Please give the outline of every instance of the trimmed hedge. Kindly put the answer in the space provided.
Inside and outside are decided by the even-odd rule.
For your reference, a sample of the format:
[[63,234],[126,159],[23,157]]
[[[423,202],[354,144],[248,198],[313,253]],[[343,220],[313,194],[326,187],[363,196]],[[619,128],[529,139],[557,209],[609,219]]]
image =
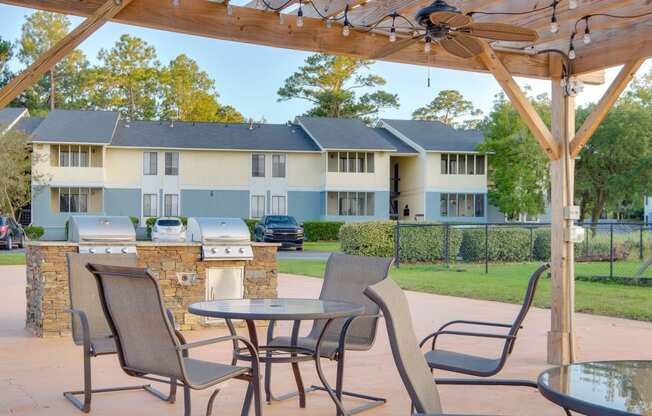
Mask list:
[[29,226],[24,228],[25,235],[27,236],[29,240],[36,241],[40,240],[43,237],[44,233],[44,228],[40,226]]
[[340,229],[345,224],[344,222],[328,221],[308,221],[303,223],[304,233],[306,240],[311,241],[337,241]]
[[[515,262],[529,260],[531,251],[530,244],[530,230],[522,228],[513,228],[490,228],[488,238],[488,257],[490,262]],[[473,262],[485,261],[485,228],[464,229],[460,254],[464,261]]]
[[535,260],[542,261],[550,261],[551,255],[551,233],[549,229],[540,229],[535,231],[535,236],[533,246],[533,256]]
[[243,219],[247,226],[249,230],[251,239],[252,241],[256,238],[254,238],[254,233],[255,227],[258,222],[258,220],[254,219]]
[[[340,227],[340,239],[343,252],[354,255],[393,257],[395,253],[395,231],[396,223],[389,221],[373,221],[347,224]],[[402,227],[400,237],[400,253],[401,261],[410,262],[430,262],[443,260],[445,256],[444,234],[445,228],[440,226]],[[454,261],[459,250],[462,242],[462,231],[450,227],[449,244],[449,258]]]

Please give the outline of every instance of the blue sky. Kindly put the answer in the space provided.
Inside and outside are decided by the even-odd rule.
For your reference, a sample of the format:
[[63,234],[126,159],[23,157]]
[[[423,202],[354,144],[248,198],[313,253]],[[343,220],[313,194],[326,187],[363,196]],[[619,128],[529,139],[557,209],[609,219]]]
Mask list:
[[[202,69],[206,70],[216,82],[216,87],[223,103],[233,105],[247,117],[258,119],[263,117],[269,122],[283,123],[302,113],[310,107],[307,103],[297,100],[278,103],[276,92],[286,78],[300,66],[308,53],[204,38],[111,23],[106,25],[84,42],[80,47],[92,63],[101,48],[110,48],[120,35],[125,33],[142,38],[157,48],[159,59],[165,63],[183,52],[197,61]],[[427,88],[426,82],[428,70],[423,67],[401,64],[378,62],[372,68],[373,72],[385,78],[387,83],[384,89],[390,92],[399,94],[401,107],[395,110],[385,110],[381,116],[389,118],[409,118],[414,109],[429,103],[441,89],[457,89],[486,114],[490,109],[495,95],[500,92],[500,88],[490,75],[439,69],[431,69],[431,87]],[[0,38],[16,41],[25,16],[30,13],[29,9],[0,4]],[[599,99],[606,86],[588,87],[577,101],[581,104]],[[531,85],[535,94],[549,91],[549,82],[518,79],[519,83]],[[612,69],[607,72],[608,81],[612,80],[617,70]],[[74,25],[82,19],[71,17]],[[649,62],[641,71],[650,69]]]

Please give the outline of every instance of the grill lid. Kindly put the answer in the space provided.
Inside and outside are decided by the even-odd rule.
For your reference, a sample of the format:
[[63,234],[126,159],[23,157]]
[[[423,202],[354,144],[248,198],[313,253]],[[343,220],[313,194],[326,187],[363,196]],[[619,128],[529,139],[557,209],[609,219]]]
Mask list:
[[129,217],[124,216],[72,216],[69,223],[69,241],[80,243],[87,243],[94,242],[110,244],[128,243],[132,243],[136,241],[136,234],[134,226]]
[[250,243],[250,233],[248,227],[242,219],[238,218],[204,217],[194,217],[188,219],[187,235],[190,241],[206,244],[246,243]]

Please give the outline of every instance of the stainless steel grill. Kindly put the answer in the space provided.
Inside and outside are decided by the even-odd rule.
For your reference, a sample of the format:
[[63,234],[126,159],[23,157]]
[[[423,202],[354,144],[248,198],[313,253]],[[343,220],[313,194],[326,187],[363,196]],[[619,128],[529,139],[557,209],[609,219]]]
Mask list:
[[250,233],[248,227],[242,219],[236,218],[203,217],[201,218],[188,218],[187,235],[189,241],[202,243],[202,258],[205,260],[249,260],[253,259],[253,251],[251,246]]
[[136,253],[136,234],[134,226],[129,217],[111,216],[72,216],[69,223],[68,240],[79,244],[79,252],[84,253],[129,254]]

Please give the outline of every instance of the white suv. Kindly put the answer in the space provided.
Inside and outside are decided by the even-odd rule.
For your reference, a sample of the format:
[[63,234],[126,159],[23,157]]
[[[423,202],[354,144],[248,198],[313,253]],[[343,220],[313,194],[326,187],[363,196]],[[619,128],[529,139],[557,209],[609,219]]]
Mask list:
[[186,230],[182,222],[179,218],[169,217],[164,217],[157,219],[152,229],[151,240],[153,241],[166,242],[182,242],[186,241]]

